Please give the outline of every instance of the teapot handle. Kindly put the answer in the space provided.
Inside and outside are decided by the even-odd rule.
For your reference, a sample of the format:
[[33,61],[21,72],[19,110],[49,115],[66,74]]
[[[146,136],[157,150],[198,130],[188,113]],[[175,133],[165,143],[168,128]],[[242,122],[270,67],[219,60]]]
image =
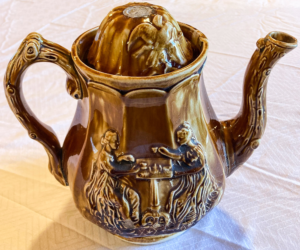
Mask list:
[[51,42],[45,39],[39,33],[30,33],[23,41],[13,58],[10,61],[7,68],[4,80],[4,85],[6,97],[10,107],[19,121],[27,130],[30,138],[37,141],[43,145],[49,158],[49,170],[62,185],[68,185],[67,179],[63,172],[62,165],[62,149],[58,139],[53,129],[40,121],[31,110],[25,100],[22,89],[22,82],[25,71],[31,65],[37,62],[50,62],[58,65],[67,73],[67,92],[76,99],[82,99],[82,91],[80,81],[71,57],[70,51],[57,44]]

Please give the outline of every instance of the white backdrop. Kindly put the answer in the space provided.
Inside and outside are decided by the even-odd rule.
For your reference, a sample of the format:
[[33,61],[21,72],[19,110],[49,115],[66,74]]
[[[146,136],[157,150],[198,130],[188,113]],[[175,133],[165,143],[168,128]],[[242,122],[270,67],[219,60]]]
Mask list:
[[[266,130],[260,146],[246,163],[227,180],[225,194],[220,204],[195,226],[178,238],[162,244],[144,247],[142,249],[296,249],[300,249],[300,128],[300,106],[299,102],[300,88],[300,50],[296,49],[281,60],[272,72],[267,93],[268,121]],[[0,96],[0,249],[41,249],[45,250],[60,249],[135,249],[139,247],[122,242],[83,218],[76,209],[68,187],[61,186],[47,170],[47,157],[41,145],[30,139],[9,108],[1,86]],[[208,37],[210,44],[207,63],[204,69],[204,76],[209,97],[216,112],[221,119],[232,117],[238,112],[241,101],[243,75],[248,62],[255,49],[257,40],[273,30],[284,31],[300,39],[300,0],[250,0],[246,1],[190,0],[158,0],[149,2],[164,6],[179,21],[187,23],[199,29]],[[70,49],[73,42],[82,32],[100,24],[105,15],[115,6],[124,4],[129,1],[81,0],[1,0],[0,8],[0,78],[3,79],[8,62],[28,33],[35,31],[40,33],[46,38]],[[77,104],[65,91],[65,74],[59,67],[45,63],[32,66],[25,76],[24,83],[25,95],[31,108],[43,122],[53,127],[62,143],[70,125]]]

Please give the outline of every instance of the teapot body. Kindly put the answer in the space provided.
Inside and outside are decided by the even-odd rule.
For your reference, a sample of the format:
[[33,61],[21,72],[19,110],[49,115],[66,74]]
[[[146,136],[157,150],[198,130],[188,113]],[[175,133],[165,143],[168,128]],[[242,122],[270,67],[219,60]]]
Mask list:
[[220,201],[224,190],[225,175],[222,160],[217,151],[210,132],[211,128],[207,118],[209,114],[208,101],[200,68],[199,71],[176,84],[168,90],[154,89],[143,89],[133,90],[123,94],[116,90],[100,83],[89,83],[87,90],[88,96],[79,101],[75,117],[64,144],[63,166],[77,207],[84,217],[112,233],[133,242],[147,242],[157,240],[174,235],[187,229],[196,223]]

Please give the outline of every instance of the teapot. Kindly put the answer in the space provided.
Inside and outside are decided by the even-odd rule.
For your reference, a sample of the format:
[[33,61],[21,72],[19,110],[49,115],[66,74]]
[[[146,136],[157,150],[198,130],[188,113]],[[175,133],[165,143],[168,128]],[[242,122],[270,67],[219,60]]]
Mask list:
[[[278,60],[297,47],[297,39],[283,32],[273,31],[257,41],[256,47],[245,72],[242,104],[239,112],[235,118],[223,121],[219,120],[212,107],[206,91],[202,72],[207,58],[209,41],[202,32],[184,23],[176,23],[163,7],[145,3],[131,3],[113,9],[125,20],[142,20],[158,37],[159,31],[163,31],[163,25],[169,25],[182,41],[186,40],[185,50],[179,52],[170,47],[175,61],[184,62],[184,65],[169,63],[168,70],[158,74],[152,70],[150,75],[127,75],[97,70],[87,60],[89,50],[97,37],[98,27],[86,31],[75,40],[70,51],[59,45],[47,40],[37,33],[30,33],[23,41],[7,67],[4,82],[6,98],[14,114],[27,131],[30,138],[37,141],[43,145],[49,158],[49,170],[61,184],[70,187],[76,207],[85,218],[125,241],[140,244],[152,244],[171,239],[194,225],[219,203],[224,192],[226,178],[245,162],[259,145],[266,126],[266,87],[272,69]],[[67,74],[66,88],[68,92],[77,102],[76,112],[62,147],[53,129],[37,119],[27,104],[22,91],[22,80],[27,68],[36,62],[50,62],[60,66]],[[193,58],[184,59],[184,53],[192,48]],[[123,64],[127,71],[139,63]],[[160,70],[162,59],[158,59],[156,64]],[[115,59],[115,54],[109,55],[112,64]],[[135,40],[143,36],[137,33]],[[146,46],[151,50],[156,46]]]

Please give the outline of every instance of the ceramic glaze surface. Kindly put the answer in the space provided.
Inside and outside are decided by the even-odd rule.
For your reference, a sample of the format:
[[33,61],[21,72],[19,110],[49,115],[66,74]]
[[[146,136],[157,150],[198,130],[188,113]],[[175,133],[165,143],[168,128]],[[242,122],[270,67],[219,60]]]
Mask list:
[[[27,36],[8,65],[4,83],[7,99],[13,112],[28,132],[30,137],[43,145],[49,157],[49,170],[61,184],[70,186],[75,204],[84,217],[110,232],[128,241],[138,243],[152,243],[169,239],[191,227],[221,201],[225,185],[225,177],[229,175],[250,157],[254,149],[258,147],[266,124],[266,86],[271,70],[277,61],[297,46],[297,40],[282,32],[272,32],[257,42],[257,47],[250,61],[245,75],[243,103],[239,113],[233,120],[219,121],[211,106],[205,88],[202,71],[207,58],[208,42],[205,36],[199,31],[188,25],[179,23],[184,36],[191,44],[194,51],[195,59],[184,67],[165,74],[141,77],[113,75],[95,70],[87,65],[88,52],[99,29],[95,28],[84,33],[74,42],[71,52],[45,39],[37,33],[32,33]],[[28,107],[22,93],[22,77],[27,68],[34,63],[45,61],[60,65],[68,73],[67,90],[78,102],[76,113],[62,148],[53,130],[39,121]],[[143,15],[150,9],[127,9],[126,15],[135,16]]]

